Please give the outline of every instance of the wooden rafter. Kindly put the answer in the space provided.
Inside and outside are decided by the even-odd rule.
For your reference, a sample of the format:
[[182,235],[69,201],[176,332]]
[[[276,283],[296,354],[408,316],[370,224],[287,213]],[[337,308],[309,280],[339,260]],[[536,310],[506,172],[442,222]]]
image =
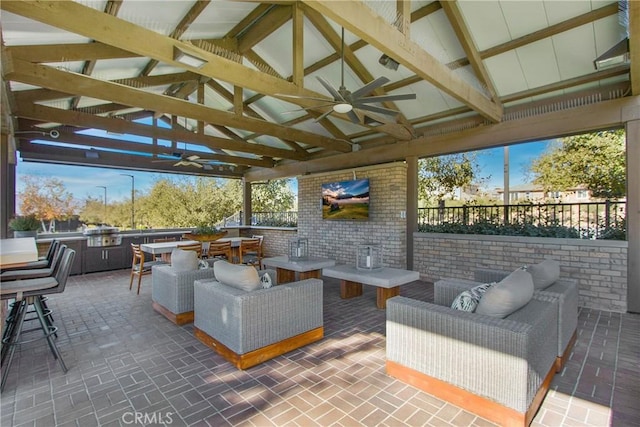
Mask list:
[[419,45],[409,39],[360,2],[333,2],[325,0],[302,0],[306,4],[368,42],[438,88],[477,111],[484,116],[493,121],[500,121],[502,114],[502,108],[456,75],[449,69],[428,53]]
[[71,73],[40,65],[27,63],[19,60],[13,60],[6,77],[12,80],[79,95],[92,96],[96,98],[138,107],[150,110],[176,114],[221,125],[240,128],[271,135],[284,139],[296,140],[314,146],[321,146],[339,151],[350,151],[350,144],[296,129],[289,128],[276,124],[244,117],[238,117],[234,114],[225,112],[177,99],[147,92],[142,90],[95,79],[90,77]]
[[484,85],[494,101],[499,102],[496,90],[476,47],[470,32],[463,18],[462,14],[456,1],[443,1],[441,5],[459,40],[476,75],[482,84]]

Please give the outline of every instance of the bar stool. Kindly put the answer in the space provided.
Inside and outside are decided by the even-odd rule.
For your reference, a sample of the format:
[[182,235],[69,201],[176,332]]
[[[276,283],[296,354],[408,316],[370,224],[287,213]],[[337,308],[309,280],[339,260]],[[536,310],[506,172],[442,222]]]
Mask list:
[[58,361],[65,374],[68,370],[52,336],[57,331],[57,327],[53,326],[46,320],[41,300],[41,296],[53,293],[63,292],[75,257],[75,251],[65,247],[63,251],[62,259],[53,275],[48,277],[10,281],[4,282],[0,291],[1,299],[15,299],[12,313],[14,320],[6,327],[11,330],[3,340],[1,363],[3,369],[0,390],[4,388],[13,359],[16,346],[34,341],[41,337],[20,341],[21,335],[30,331],[22,331],[28,307],[33,304],[42,331],[54,356]]
[[60,244],[60,240],[53,240],[44,259],[39,259],[36,261],[29,262],[21,266],[4,268],[0,272],[4,273],[11,271],[17,271],[31,269],[50,268],[53,261],[55,255]]

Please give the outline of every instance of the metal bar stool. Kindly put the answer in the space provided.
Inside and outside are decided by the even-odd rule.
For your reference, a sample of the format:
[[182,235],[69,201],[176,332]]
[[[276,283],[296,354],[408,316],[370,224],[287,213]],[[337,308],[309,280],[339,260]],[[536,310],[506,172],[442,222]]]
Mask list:
[[54,356],[58,361],[64,373],[68,370],[56,345],[53,336],[57,332],[57,327],[53,326],[47,321],[41,299],[43,295],[62,292],[66,284],[75,255],[75,250],[64,247],[61,261],[53,275],[46,277],[3,282],[0,292],[2,299],[16,299],[11,311],[14,318],[8,327],[9,331],[3,339],[1,363],[2,367],[2,378],[0,386],[0,391],[4,388],[13,359],[16,346],[34,341],[42,337],[21,340],[21,335],[29,331],[22,331],[28,307],[33,305],[43,333]]

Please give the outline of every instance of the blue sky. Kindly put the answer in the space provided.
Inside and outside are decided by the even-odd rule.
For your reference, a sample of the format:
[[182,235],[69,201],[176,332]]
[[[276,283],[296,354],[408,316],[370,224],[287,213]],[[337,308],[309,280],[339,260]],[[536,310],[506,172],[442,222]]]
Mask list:
[[[42,177],[56,177],[62,180],[66,188],[70,192],[78,199],[84,199],[89,196],[102,200],[104,196],[104,189],[97,186],[106,186],[108,202],[129,199],[131,191],[131,178],[119,174],[129,174],[134,176],[136,192],[144,193],[148,192],[156,180],[162,178],[177,178],[176,174],[165,174],[112,169],[25,162],[19,160],[17,168],[17,192],[21,193],[23,186],[22,175],[34,175]],[[539,156],[547,145],[547,141],[513,145],[509,147],[510,167],[510,185],[518,185],[528,182],[526,171],[532,160]],[[503,187],[503,147],[478,151],[478,158],[481,177],[490,177],[485,184],[486,188]],[[292,189],[297,193],[297,185]]]

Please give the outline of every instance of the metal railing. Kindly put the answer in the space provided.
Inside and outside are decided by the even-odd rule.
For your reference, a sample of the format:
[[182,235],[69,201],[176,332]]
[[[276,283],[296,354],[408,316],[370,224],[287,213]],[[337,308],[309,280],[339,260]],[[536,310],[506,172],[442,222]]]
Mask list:
[[252,212],[252,225],[264,226],[297,227],[298,214],[294,211],[289,212]]
[[590,239],[613,239],[624,240],[626,229],[626,202],[607,201],[603,202],[501,205],[470,205],[455,207],[420,208],[418,214],[418,230],[423,231],[432,231],[480,234],[534,235],[552,237],[568,237]]

